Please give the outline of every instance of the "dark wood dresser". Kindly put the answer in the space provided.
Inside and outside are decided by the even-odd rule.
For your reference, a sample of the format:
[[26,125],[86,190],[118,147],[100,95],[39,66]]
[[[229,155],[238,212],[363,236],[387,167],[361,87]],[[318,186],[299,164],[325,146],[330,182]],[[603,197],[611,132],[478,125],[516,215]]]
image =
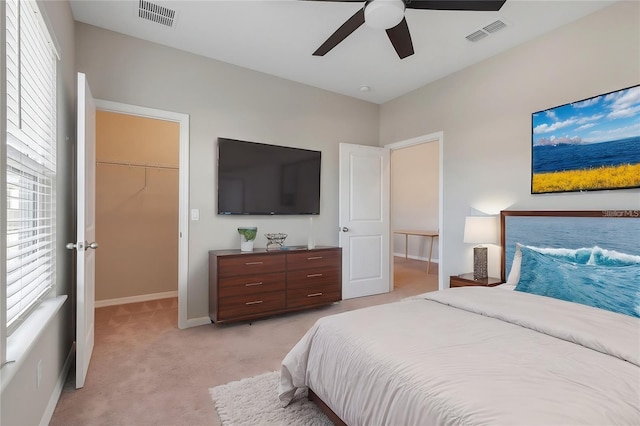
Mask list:
[[331,247],[318,247],[311,250],[306,249],[270,250],[256,249],[252,252],[242,252],[238,250],[215,250],[209,252],[209,312],[212,322],[228,322],[255,319],[267,316],[325,305],[341,300],[342,287],[341,248]]

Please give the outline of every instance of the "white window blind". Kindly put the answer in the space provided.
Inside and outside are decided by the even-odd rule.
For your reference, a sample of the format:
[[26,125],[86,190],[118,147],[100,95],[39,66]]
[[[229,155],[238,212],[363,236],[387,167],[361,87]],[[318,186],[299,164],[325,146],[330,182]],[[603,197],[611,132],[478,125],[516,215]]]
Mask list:
[[46,26],[35,2],[28,0],[6,0],[7,148],[6,180],[7,184],[7,206],[6,265],[7,329],[10,334],[55,285],[56,209],[56,74],[57,56]]

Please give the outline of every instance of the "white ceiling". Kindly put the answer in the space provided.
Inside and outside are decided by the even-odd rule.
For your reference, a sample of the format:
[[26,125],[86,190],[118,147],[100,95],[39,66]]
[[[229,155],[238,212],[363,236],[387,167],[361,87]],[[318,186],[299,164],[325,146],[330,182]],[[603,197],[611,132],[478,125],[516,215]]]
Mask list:
[[[407,9],[406,16],[415,51],[413,56],[400,60],[383,30],[376,30],[363,25],[324,57],[316,57],[311,54],[340,26],[365,3],[324,1],[277,0],[158,0],[153,2],[178,11],[174,29],[137,17],[138,0],[71,0],[75,20],[114,31],[298,82],[376,103],[382,103],[532,39],[611,4],[615,0],[507,0],[499,12],[472,12],[417,10]],[[466,36],[498,19],[508,24],[506,28],[474,43],[467,40]],[[372,89],[366,93],[359,89],[365,84]]]

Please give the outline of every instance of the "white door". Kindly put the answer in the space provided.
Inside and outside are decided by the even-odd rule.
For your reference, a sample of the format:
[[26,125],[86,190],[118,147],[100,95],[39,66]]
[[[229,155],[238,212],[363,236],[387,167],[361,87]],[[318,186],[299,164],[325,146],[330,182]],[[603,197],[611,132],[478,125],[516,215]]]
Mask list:
[[95,237],[95,105],[84,73],[78,73],[77,162],[77,240],[73,246],[77,254],[77,293],[76,346],[76,388],[83,388],[94,344],[95,265],[95,250],[97,246]]
[[347,144],[340,144],[339,153],[340,172],[339,183],[339,244],[343,251],[343,299],[390,292],[390,247],[390,222],[389,218],[390,204],[390,151],[386,148]]

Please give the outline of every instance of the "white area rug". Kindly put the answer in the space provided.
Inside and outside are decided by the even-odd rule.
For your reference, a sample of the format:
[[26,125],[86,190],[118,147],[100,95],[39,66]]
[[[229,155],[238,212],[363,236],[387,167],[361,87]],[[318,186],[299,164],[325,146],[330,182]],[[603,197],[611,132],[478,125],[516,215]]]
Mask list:
[[331,422],[318,408],[314,403],[307,400],[307,390],[297,392],[293,401],[286,407],[282,407],[278,395],[280,372],[275,371],[229,383],[209,389],[223,426],[287,425],[316,426],[332,426]]

